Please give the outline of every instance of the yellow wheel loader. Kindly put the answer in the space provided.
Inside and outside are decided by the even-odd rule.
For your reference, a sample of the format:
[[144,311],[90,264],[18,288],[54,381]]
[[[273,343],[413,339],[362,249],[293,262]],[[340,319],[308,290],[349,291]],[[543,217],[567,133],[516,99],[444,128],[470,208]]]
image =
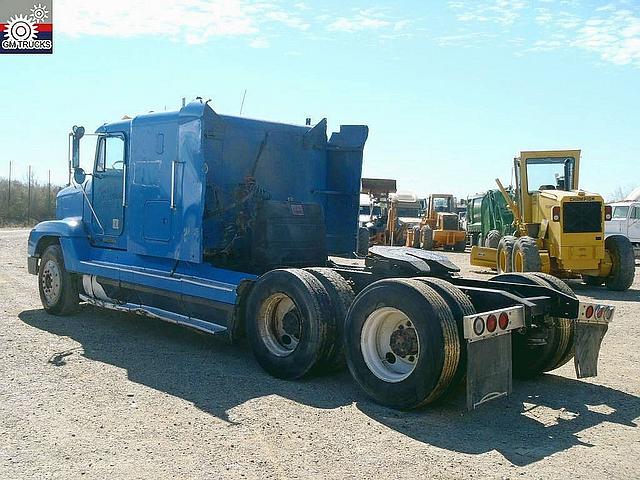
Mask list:
[[633,248],[628,239],[621,235],[605,236],[604,229],[605,221],[611,220],[611,206],[605,206],[602,196],[578,188],[580,150],[563,150],[559,151],[524,151],[514,161],[515,185],[510,194],[503,186],[500,180],[496,179],[499,188],[514,216],[512,234],[501,237],[496,248],[473,246],[471,253],[471,265],[495,268],[499,273],[516,272],[545,272],[561,278],[577,278],[581,276],[584,282],[591,285],[605,284],[610,290],[627,290],[633,282],[635,267]]
[[406,238],[406,245],[427,250],[439,248],[463,252],[466,247],[466,233],[460,225],[459,217],[456,211],[455,198],[450,194],[431,194],[428,199],[428,204],[419,225],[407,231]]

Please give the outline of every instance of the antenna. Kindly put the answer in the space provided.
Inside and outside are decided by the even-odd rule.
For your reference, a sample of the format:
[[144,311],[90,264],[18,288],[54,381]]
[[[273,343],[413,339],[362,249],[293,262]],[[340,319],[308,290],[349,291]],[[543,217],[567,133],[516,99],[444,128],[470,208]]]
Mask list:
[[242,115],[243,108],[247,91],[247,89],[245,89],[243,95],[240,109],[239,114],[240,115]]

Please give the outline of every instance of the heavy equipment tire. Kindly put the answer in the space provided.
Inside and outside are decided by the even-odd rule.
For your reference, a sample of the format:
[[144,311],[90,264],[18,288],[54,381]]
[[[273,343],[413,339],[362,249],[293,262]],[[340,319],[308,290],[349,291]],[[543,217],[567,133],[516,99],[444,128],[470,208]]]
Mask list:
[[584,284],[591,286],[601,286],[605,281],[605,277],[596,276],[582,275],[582,279]]
[[496,267],[499,274],[507,273],[511,271],[512,265],[512,258],[513,248],[516,241],[517,240],[515,236],[505,236],[500,239],[498,244],[496,258]]
[[356,298],[348,314],[345,329],[345,343],[348,367],[353,377],[365,392],[377,402],[386,406],[399,409],[410,409],[420,407],[437,400],[448,388],[458,367],[460,354],[460,341],[454,317],[445,300],[432,288],[421,281],[395,278],[377,281],[365,288]]
[[420,227],[418,226],[414,226],[413,229],[412,246],[413,248],[417,248],[419,249],[421,244],[420,233]]
[[502,237],[501,233],[497,230],[490,230],[487,235],[485,241],[484,246],[486,247],[493,248],[497,248],[500,241]]
[[613,264],[609,276],[605,278],[604,282],[608,290],[619,291],[625,291],[632,285],[635,273],[635,259],[633,247],[628,238],[621,235],[613,235],[605,238],[605,249],[609,252]]
[[357,253],[360,255],[365,256],[368,254],[369,246],[370,233],[368,229],[364,227],[360,227],[358,231],[357,244]]
[[[512,347],[513,375],[520,378],[531,378],[553,369],[565,354],[570,342],[570,330],[565,328],[565,323],[561,324],[553,318],[546,317],[541,325],[536,325],[527,329],[525,333],[512,333]],[[506,283],[522,283],[530,285],[550,286],[545,280],[532,271],[528,273],[510,273],[499,275],[490,279],[492,281],[498,281]]]
[[453,250],[456,252],[464,252],[466,249],[466,240],[461,240],[463,241],[456,242],[453,247]]
[[433,250],[433,230],[428,226],[424,226],[421,230],[421,241],[422,249],[427,250]]
[[297,379],[320,370],[327,362],[336,341],[336,330],[335,319],[329,294],[322,284],[312,273],[299,269],[276,269],[268,272],[260,277],[253,286],[247,300],[246,317],[247,338],[258,363],[270,374],[276,377],[286,379]]
[[541,261],[538,247],[534,238],[528,236],[524,236],[517,239],[514,245],[512,255],[512,261],[511,272],[539,272],[541,269]]
[[445,390],[443,396],[449,395],[462,381],[465,377],[467,360],[466,341],[464,341],[464,328],[463,317],[469,315],[473,315],[477,312],[470,300],[459,288],[443,279],[428,277],[415,277],[415,279],[424,283],[431,287],[446,301],[452,312],[456,325],[461,346],[458,367],[449,386]]
[[[557,369],[573,358],[575,349],[574,341],[575,325],[573,319],[559,317],[555,317],[557,324],[557,328],[561,329],[568,330],[568,342],[564,352],[558,352],[558,358],[554,365],[546,371]],[[562,280],[549,274],[541,272],[533,272],[533,275],[540,278],[552,287],[574,298],[576,298],[574,291]]]
[[79,304],[78,281],[77,276],[66,271],[63,254],[60,245],[54,244],[47,247],[41,257],[38,275],[38,279],[39,293],[42,304],[46,312],[53,315],[63,316],[73,314],[78,310]]
[[343,345],[344,325],[348,311],[355,297],[355,294],[350,284],[337,272],[329,268],[307,268],[305,270],[312,274],[323,286],[329,295],[331,301],[334,318],[334,323],[336,327],[335,341],[332,350],[328,355],[325,366],[328,371],[335,371],[343,368],[345,364],[344,348]]

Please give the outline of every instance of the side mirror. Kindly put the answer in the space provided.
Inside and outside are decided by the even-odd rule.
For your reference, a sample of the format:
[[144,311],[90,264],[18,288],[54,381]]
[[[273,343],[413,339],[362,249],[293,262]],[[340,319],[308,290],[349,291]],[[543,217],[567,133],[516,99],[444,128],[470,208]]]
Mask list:
[[72,137],[72,152],[71,165],[74,170],[80,167],[80,139],[84,136],[85,132],[84,127],[80,126],[73,126],[71,135]]
[[80,167],[75,167],[74,170],[73,178],[75,183],[79,184],[83,184],[85,182],[86,178],[86,174],[84,170]]

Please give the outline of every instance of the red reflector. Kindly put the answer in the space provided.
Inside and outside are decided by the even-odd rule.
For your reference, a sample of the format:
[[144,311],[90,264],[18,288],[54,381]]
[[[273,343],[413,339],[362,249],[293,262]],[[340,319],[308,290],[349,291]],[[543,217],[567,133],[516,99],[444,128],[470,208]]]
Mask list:
[[486,323],[486,327],[488,332],[492,333],[496,330],[497,326],[497,319],[495,315],[491,314],[487,319]]
[[606,205],[608,206],[605,206],[605,220],[608,221],[612,219],[612,208],[610,205]]
[[482,317],[477,317],[474,321],[473,327],[475,335],[479,336],[483,334],[485,326]]
[[552,210],[552,220],[557,222],[560,221],[560,208],[559,206],[555,206]]
[[507,313],[506,312],[502,312],[499,316],[499,321],[498,319],[500,330],[504,330],[508,327],[509,323],[509,318]]
[[591,318],[593,315],[594,311],[593,306],[588,306],[586,309],[585,314],[586,318]]

